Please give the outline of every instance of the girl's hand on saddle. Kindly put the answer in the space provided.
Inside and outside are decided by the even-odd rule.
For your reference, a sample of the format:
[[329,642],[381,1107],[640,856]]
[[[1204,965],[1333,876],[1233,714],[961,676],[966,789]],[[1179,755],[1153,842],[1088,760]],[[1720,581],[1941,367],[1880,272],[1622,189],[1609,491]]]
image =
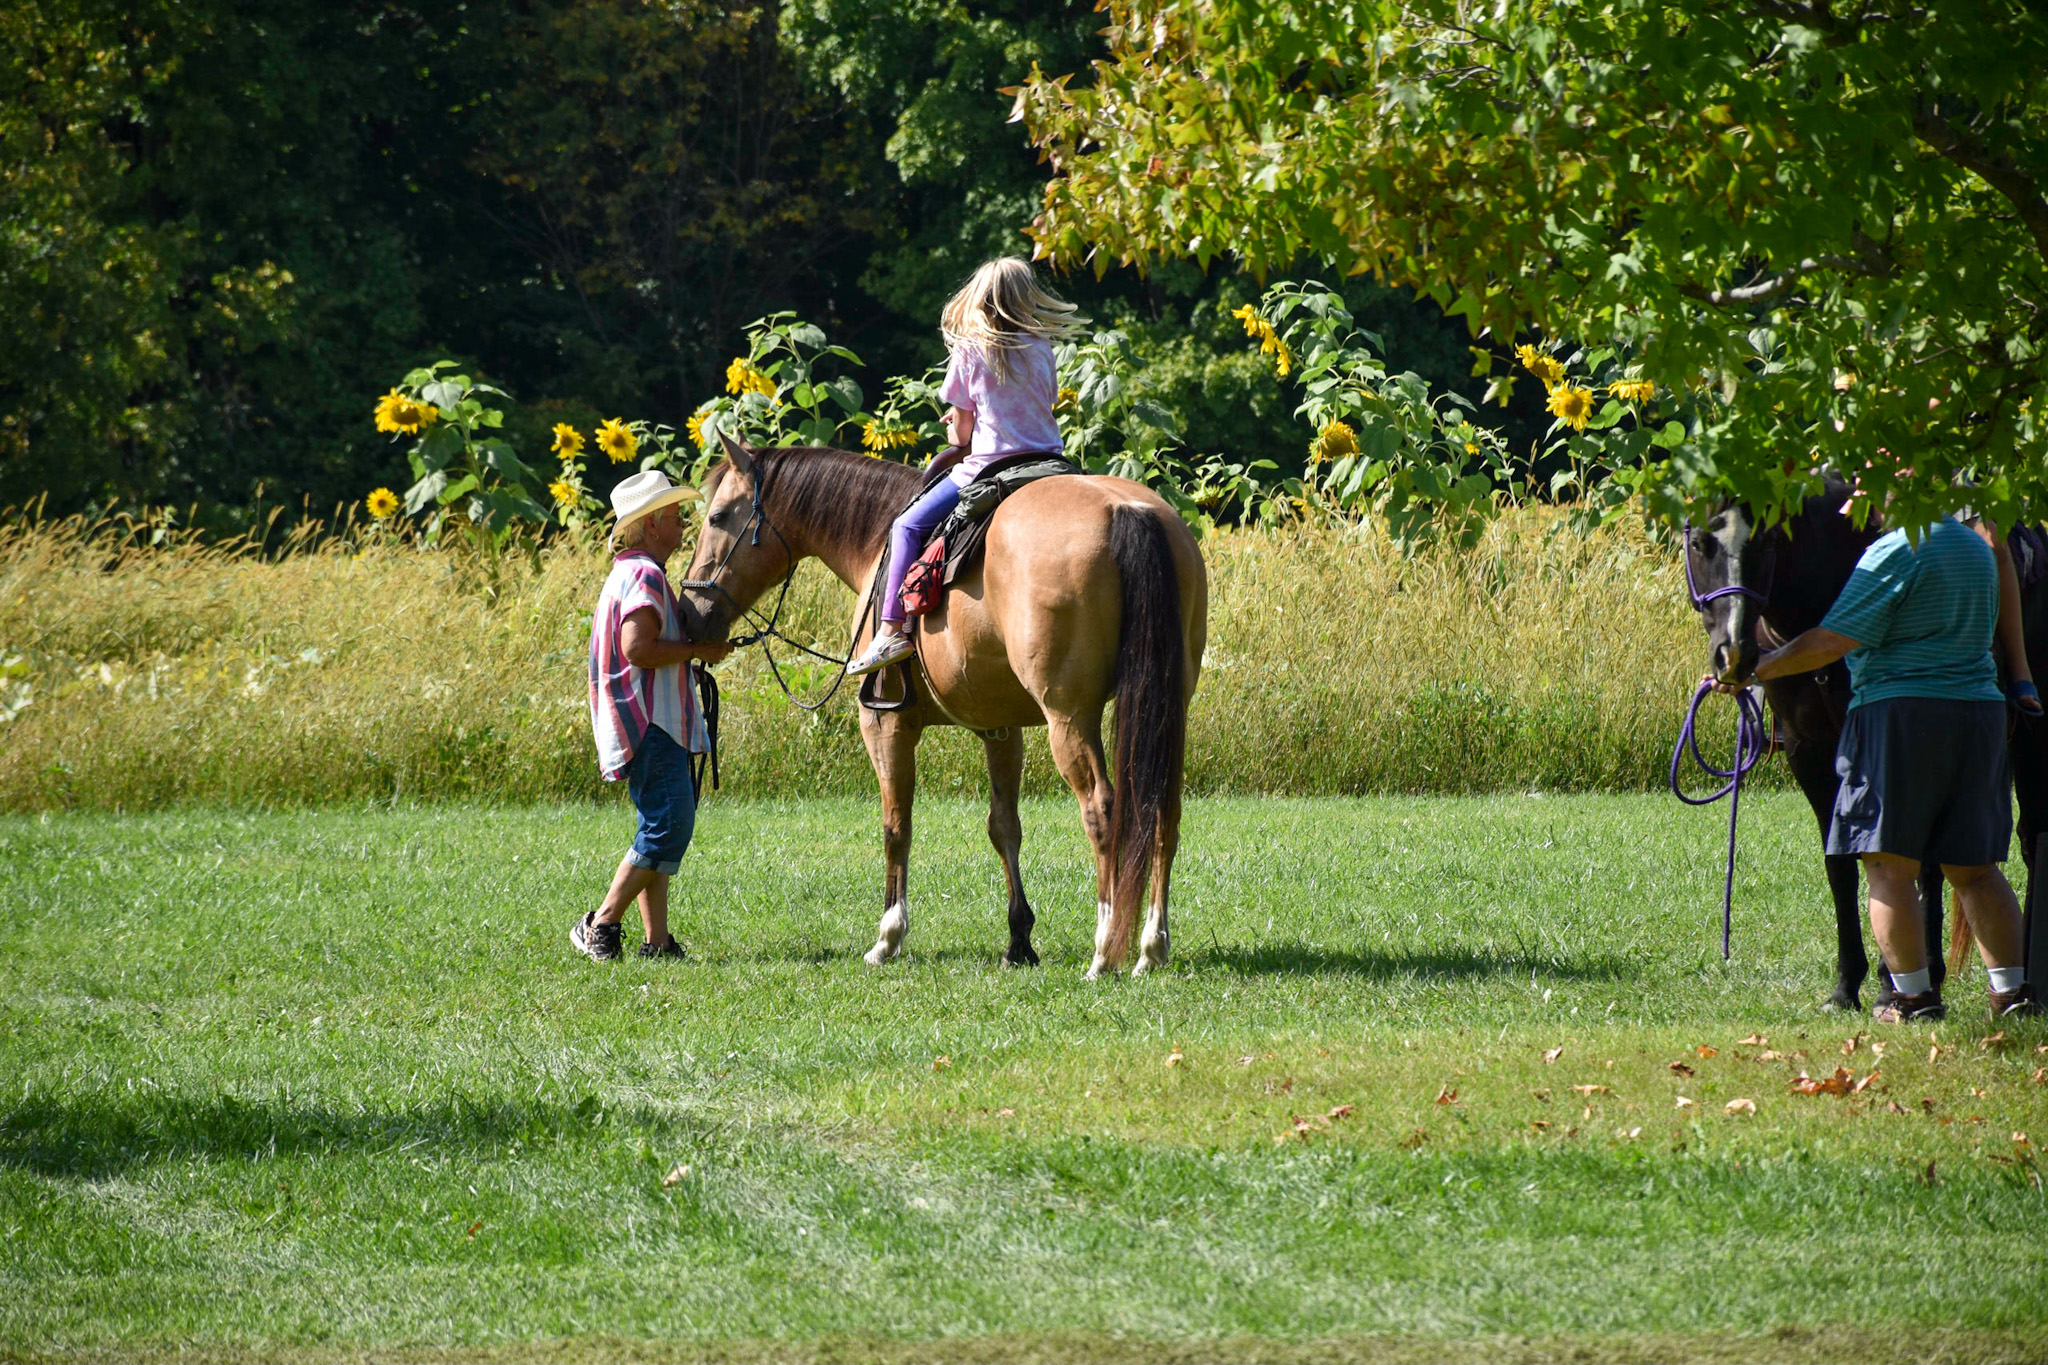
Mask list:
[[958,444],[947,447],[935,455],[927,467],[927,474],[936,474],[954,466],[964,457],[966,452],[964,447]]

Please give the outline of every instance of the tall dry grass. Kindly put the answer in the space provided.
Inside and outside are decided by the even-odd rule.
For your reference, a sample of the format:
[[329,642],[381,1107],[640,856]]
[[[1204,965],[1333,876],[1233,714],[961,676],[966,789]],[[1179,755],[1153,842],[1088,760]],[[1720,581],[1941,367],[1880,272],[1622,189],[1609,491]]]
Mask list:
[[[600,794],[585,708],[585,631],[608,560],[595,547],[567,542],[495,563],[363,536],[302,535],[279,553],[170,536],[154,546],[130,527],[18,520],[0,528],[0,716],[0,809],[147,808],[186,802],[250,805],[457,798],[528,801]],[[1646,788],[1656,783],[1703,647],[1669,555],[1636,529],[1576,538],[1540,509],[1508,514],[1472,550],[1403,557],[1374,528],[1229,532],[1205,543],[1212,584],[1211,649],[1190,724],[1189,774],[1192,791],[1327,793]],[[720,668],[726,691],[725,791],[738,796],[871,790],[848,687],[822,714],[803,714],[785,703],[751,650]],[[784,626],[827,647],[839,642],[851,598],[812,565],[794,590]],[[978,741],[947,730],[927,738],[919,763],[926,790],[983,790]],[[1058,786],[1042,742],[1031,746],[1030,786]],[[821,691],[830,673],[800,666],[789,672],[799,691]]]

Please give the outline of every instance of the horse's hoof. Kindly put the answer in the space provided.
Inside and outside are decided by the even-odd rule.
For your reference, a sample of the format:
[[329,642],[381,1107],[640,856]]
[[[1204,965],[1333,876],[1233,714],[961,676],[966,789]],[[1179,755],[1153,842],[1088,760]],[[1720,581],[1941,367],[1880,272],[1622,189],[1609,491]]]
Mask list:
[[1003,955],[1001,961],[1004,967],[1014,967],[1037,966],[1040,962],[1039,956],[1028,943],[1020,946],[1013,944]]
[[1084,974],[1084,981],[1095,981],[1100,979],[1105,975],[1114,975],[1113,969],[1109,968],[1106,964],[1099,960],[1092,964]]
[[1829,1012],[1844,1012],[1861,1013],[1861,1008],[1858,993],[1838,987],[1823,1004],[1823,1010]]
[[885,965],[895,957],[896,953],[885,945],[878,943],[865,954],[863,959],[869,966],[880,967]]

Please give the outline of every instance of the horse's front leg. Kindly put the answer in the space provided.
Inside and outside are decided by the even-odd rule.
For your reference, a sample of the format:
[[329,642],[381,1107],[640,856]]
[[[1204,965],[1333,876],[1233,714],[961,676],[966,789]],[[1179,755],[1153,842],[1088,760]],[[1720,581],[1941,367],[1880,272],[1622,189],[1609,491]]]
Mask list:
[[878,779],[882,801],[885,860],[884,908],[875,945],[863,957],[870,965],[879,966],[900,955],[908,931],[907,866],[912,834],[912,812],[915,778],[915,749],[922,727],[896,713],[881,714],[863,710],[861,718],[862,734]]
[[1039,965],[1039,957],[1030,943],[1036,919],[1024,891],[1020,862],[1022,829],[1018,805],[1024,759],[1022,731],[1012,726],[995,737],[983,737],[991,782],[991,803],[988,824],[989,837],[1003,863],[1008,892],[1008,924],[1011,939],[1001,959],[1005,966]]
[[[1860,990],[1868,974],[1869,963],[1864,944],[1859,862],[1853,855],[1824,855],[1824,865],[1834,911],[1837,940],[1837,980],[1826,1007],[1848,1011],[1860,1011]],[[1787,746],[1787,763],[1815,815],[1824,846],[1840,782],[1833,765],[1833,745],[1797,739]]]

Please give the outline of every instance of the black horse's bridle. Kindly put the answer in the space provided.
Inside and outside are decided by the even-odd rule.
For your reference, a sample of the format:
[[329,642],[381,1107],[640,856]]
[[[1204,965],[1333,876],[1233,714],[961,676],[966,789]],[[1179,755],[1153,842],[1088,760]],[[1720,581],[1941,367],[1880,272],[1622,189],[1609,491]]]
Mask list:
[[[774,679],[787,699],[801,710],[816,711],[828,704],[845,679],[850,656],[843,658],[827,655],[781,633],[778,622],[799,562],[791,547],[767,514],[765,504],[768,476],[774,465],[761,459],[751,480],[753,487],[751,514],[706,580],[680,580],[676,586],[683,591],[697,591],[722,597],[732,608],[734,623],[744,620],[757,626],[753,633],[726,640],[737,649],[759,644]],[[772,534],[782,547],[789,566],[779,587],[776,604],[764,620],[753,608],[743,607],[720,581],[743,540],[757,548],[764,528]],[[777,640],[806,655],[838,667],[839,672],[826,692],[815,702],[802,701],[792,692],[769,648],[770,639]]]

